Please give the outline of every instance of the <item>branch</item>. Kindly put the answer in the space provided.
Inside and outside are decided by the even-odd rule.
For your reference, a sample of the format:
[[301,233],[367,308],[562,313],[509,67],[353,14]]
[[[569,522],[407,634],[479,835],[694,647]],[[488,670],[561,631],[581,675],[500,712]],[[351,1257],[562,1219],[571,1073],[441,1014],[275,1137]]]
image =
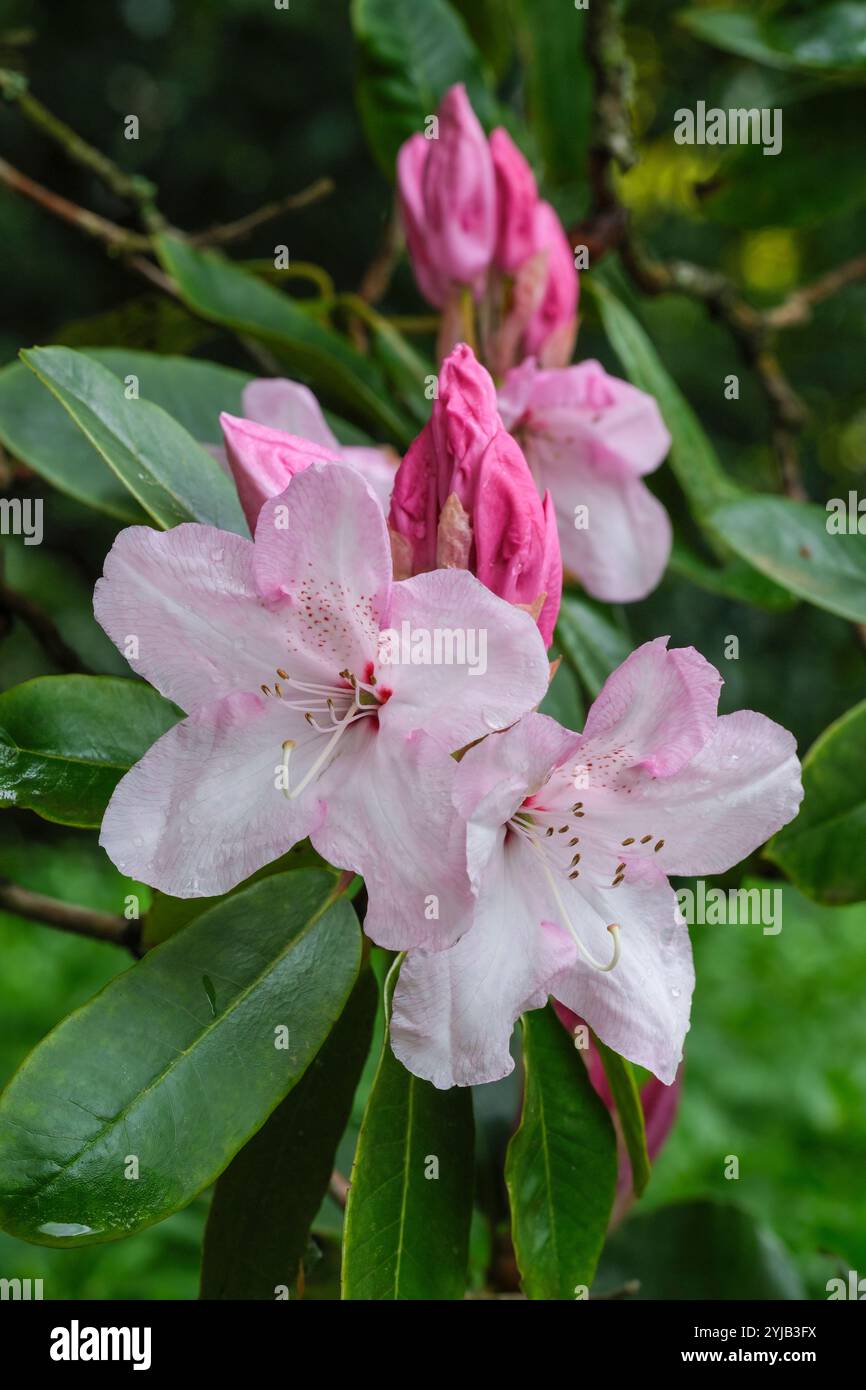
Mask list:
[[27,79],[17,72],[0,69],[0,92],[8,100],[14,102],[27,120],[61,147],[70,160],[94,173],[117,196],[133,204],[138,210],[145,225],[153,227],[161,224],[162,220],[155,207],[155,186],[145,177],[126,173],[105,154],[88,143],[63,121],[54,115],[29,91]]
[[139,920],[128,921],[123,917],[95,911],[68,903],[25,889],[6,880],[0,880],[0,910],[70,933],[113,944],[128,950],[137,959],[143,954],[141,944],[141,924]]
[[296,211],[319,201],[333,192],[335,185],[330,177],[322,177],[302,191],[265,205],[242,218],[226,224],[216,225],[205,231],[190,236],[191,244],[199,246],[222,245],[245,238],[261,225],[286,213]]
[[333,1200],[345,1211],[347,1203],[350,1184],[343,1174],[338,1170],[334,1168],[329,1181],[329,1192]]
[[102,242],[113,250],[119,251],[149,248],[150,242],[149,237],[128,230],[102,216],[80,206],[40,184],[0,158],[0,181],[14,191],[30,199],[58,218],[70,223],[86,234]]
[[771,328],[778,329],[799,325],[809,321],[813,307],[849,285],[866,276],[866,253],[826,273],[812,284],[794,292],[788,299],[765,314],[765,321]]

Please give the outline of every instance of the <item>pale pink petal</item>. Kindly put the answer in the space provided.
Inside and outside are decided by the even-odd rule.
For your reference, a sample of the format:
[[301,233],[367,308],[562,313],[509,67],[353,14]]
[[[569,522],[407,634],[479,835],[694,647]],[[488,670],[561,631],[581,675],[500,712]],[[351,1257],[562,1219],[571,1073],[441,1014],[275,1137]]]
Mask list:
[[441,1089],[456,1085],[474,1085],[497,1080],[514,1069],[508,1045],[516,1019],[525,1011],[545,1005],[551,980],[558,977],[575,959],[575,945],[567,933],[552,925],[541,926],[536,903],[536,870],[528,851],[517,845],[497,856],[483,883],[472,928],[452,949],[441,953],[411,952],[402,965],[394,997],[390,1033],[392,1049],[408,1069]]
[[719,718],[711,738],[689,763],[672,777],[642,782],[632,798],[639,817],[652,821],[652,834],[665,842],[654,858],[663,872],[676,875],[722,873],[741,861],[796,815],[803,794],[795,739],[787,730],[759,713],[746,710]]
[[[453,751],[494,730],[504,728],[541,701],[547,689],[549,670],[544,643],[530,615],[496,596],[467,571],[442,569],[394,584],[387,628],[399,640],[405,632],[410,642],[429,640],[430,663],[382,662],[381,657],[376,667],[380,684],[395,693],[379,713],[381,725],[391,733],[423,728]],[[435,661],[437,633],[440,641],[440,661]]]
[[387,447],[355,446],[344,446],[339,450],[343,460],[363,476],[375,494],[387,516],[399,458],[395,451]]
[[685,766],[716,731],[718,696],[722,682],[719,672],[693,648],[667,649],[667,638],[661,637],[640,646],[610,675],[589,711],[584,728],[581,752],[589,767],[592,788],[615,788],[636,769],[665,779]]
[[290,802],[277,785],[283,741],[292,726],[280,701],[251,693],[237,693],[201,709],[160,738],[117,785],[102,823],[100,842],[116,866],[127,875],[177,897],[215,896],[226,892],[314,830],[324,816],[324,806],[315,789]]
[[279,662],[291,671],[296,654],[311,656],[326,675],[325,683],[335,683],[345,668],[363,680],[366,666],[375,659],[380,619],[388,604],[391,570],[390,544],[383,511],[368,485],[356,471],[343,464],[315,463],[295,477],[288,488],[263,506],[256,529],[254,567],[259,590],[272,602],[288,596],[280,611],[286,634],[286,660]]
[[582,879],[559,889],[583,945],[602,963],[611,957],[611,923],[620,927],[621,955],[616,967],[603,974],[581,957],[550,984],[550,993],[586,1021],[606,1044],[631,1061],[650,1070],[665,1084],[673,1083],[681,1057],[684,1039],[688,1028],[694,974],[688,930],[678,913],[676,896],[664,878],[634,886],[625,881],[614,888],[598,888]]
[[420,946],[436,951],[449,946],[471,926],[473,901],[466,869],[465,824],[454,813],[451,794],[457,762],[424,732],[390,738],[383,728],[371,729],[372,721],[359,721],[370,732],[351,757],[344,757],[322,776],[318,789],[329,805],[328,819],[312,836],[316,849],[334,865],[355,870],[364,877],[369,899],[364,931],[381,946],[395,951]]
[[[460,761],[454,787],[454,803],[461,816],[472,823],[471,828],[482,826],[498,831],[528,797],[534,795],[545,782],[552,767],[565,763],[580,744],[580,735],[565,729],[552,718],[533,712],[505,731],[491,736],[467,751]],[[469,855],[470,876],[476,883],[487,859],[475,860]]]
[[282,654],[279,622],[260,600],[253,573],[253,542],[208,526],[186,523],[162,533],[140,525],[120,532],[105,562],[104,574],[95,587],[94,612],[99,622],[136,671],[188,713],[234,690],[255,689],[271,678]]
[[306,439],[321,446],[333,456],[339,453],[339,444],[325,419],[318,401],[312,391],[303,384],[288,379],[276,378],[265,378],[252,381],[244,389],[242,395],[242,412],[244,417],[275,430]]
[[672,528],[667,511],[640,479],[617,479],[580,467],[572,460],[562,467],[551,468],[546,462],[535,464],[540,483],[550,489],[556,509],[563,565],[593,597],[608,602],[631,602],[641,600],[656,588],[664,573],[672,545]]

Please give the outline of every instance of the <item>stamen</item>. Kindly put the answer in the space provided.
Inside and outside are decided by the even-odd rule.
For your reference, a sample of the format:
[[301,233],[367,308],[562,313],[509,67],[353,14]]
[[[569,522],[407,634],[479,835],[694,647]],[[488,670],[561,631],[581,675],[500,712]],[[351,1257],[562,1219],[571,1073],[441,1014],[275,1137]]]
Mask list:
[[654,852],[659,852],[663,847],[665,843],[664,839],[660,839],[654,847]]
[[623,846],[627,846],[633,844],[635,841],[635,837],[630,837],[625,839],[621,842]]
[[[620,957],[619,927],[615,923],[607,928],[614,937],[614,950],[612,960],[607,965],[597,960],[582,941],[570,917],[549,864],[543,848],[535,832],[527,827],[521,825],[517,827],[538,857],[565,925],[574,940],[578,950],[592,967],[601,973],[607,973],[615,967]],[[568,876],[573,879],[579,875],[578,869]],[[512,824],[518,824],[512,819]]]

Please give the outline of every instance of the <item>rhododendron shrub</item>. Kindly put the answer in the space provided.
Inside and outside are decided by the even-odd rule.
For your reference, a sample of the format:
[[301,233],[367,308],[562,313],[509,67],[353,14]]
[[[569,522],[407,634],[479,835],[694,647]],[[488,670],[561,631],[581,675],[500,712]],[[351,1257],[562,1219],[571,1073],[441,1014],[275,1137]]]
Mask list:
[[[714,1113],[689,1104],[691,1033],[725,975],[729,937],[695,917],[694,902],[737,907],[736,930],[767,940],[766,980],[781,919],[746,914],[789,878],[814,898],[841,905],[866,894],[850,832],[863,800],[856,770],[862,711],[830,727],[802,769],[797,743],[820,723],[791,660],[792,628],[774,629],[799,600],[816,645],[831,622],[836,679],[848,689],[866,572],[860,532],[837,538],[790,482],[791,399],[773,375],[786,496],[773,496],[769,455],[736,463],[666,369],[641,298],[622,289],[699,293],[704,281],[678,262],[664,273],[637,254],[631,184],[612,173],[622,131],[574,135],[572,182],[556,178],[546,100],[562,72],[488,80],[458,13],[441,0],[423,9],[436,64],[372,33],[367,6],[352,7],[362,53],[360,107],[392,186],[374,183],[383,245],[356,293],[314,260],[233,256],[237,226],[197,236],[174,227],[152,190],[116,169],[112,189],[141,211],[140,230],[60,208],[168,300],[163,326],[196,352],[143,352],[127,341],[90,351],[93,329],[65,332],[0,373],[0,436],[11,460],[4,532],[33,545],[73,507],[82,567],[60,596],[33,560],[34,594],[16,594],[22,551],[3,581],[10,626],[30,633],[0,696],[0,803],[40,848],[62,835],[95,857],[106,890],[79,904],[69,884],[12,879],[2,905],[127,951],[127,966],[87,1001],[70,975],[67,1016],[28,1054],[0,1097],[0,1224],[11,1237],[60,1248],[132,1238],[210,1193],[200,1286],[206,1299],[298,1299],[324,1286],[327,1265],[346,1300],[459,1299],[467,1292],[559,1300],[590,1295],[607,1242],[627,1235],[670,1136]],[[734,317],[751,362],[779,373],[756,308]],[[592,49],[594,119],[609,120],[612,94]],[[732,296],[714,280],[704,295],[723,319]],[[709,1035],[721,1069],[734,1067],[719,1030]],[[411,109],[415,69],[429,112]],[[808,1000],[795,1007],[808,1048]],[[110,167],[73,146],[92,173]]]

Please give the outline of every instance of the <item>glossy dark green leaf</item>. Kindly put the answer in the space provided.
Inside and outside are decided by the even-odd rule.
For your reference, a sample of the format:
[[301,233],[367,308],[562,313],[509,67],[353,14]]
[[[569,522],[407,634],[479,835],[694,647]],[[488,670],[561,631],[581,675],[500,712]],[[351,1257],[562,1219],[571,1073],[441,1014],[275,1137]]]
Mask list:
[[552,186],[574,183],[584,178],[590,133],[593,85],[585,48],[586,12],[557,0],[516,0],[515,15],[518,42],[526,72],[526,98],[530,122],[539,146],[546,183]]
[[505,1173],[512,1216],[512,1238],[523,1287],[530,1299],[574,1299],[578,1288],[590,1285],[603,1244],[615,1194],[617,1170],[616,1138],[610,1116],[591,1084],[586,1066],[550,1006],[527,1013],[522,1020],[525,1085],[521,1123],[508,1148]]
[[377,988],[370,968],[362,971],[343,1013],[302,1078],[220,1177],[213,1196],[204,1240],[201,1297],[207,1299],[274,1299],[278,1289],[286,1288],[293,1298],[312,1223],[328,1188],[337,1146],[351,1113],[353,1096],[370,1047],[377,1004]]
[[773,611],[784,611],[794,606],[797,601],[790,592],[736,557],[732,557],[722,565],[708,563],[675,537],[669,563],[670,572],[686,579],[704,591],[721,595],[739,602],[752,604]]
[[611,1238],[602,1256],[593,1294],[609,1294],[631,1284],[630,1298],[662,1300],[793,1300],[805,1298],[802,1281],[790,1255],[774,1233],[741,1208],[729,1202],[697,1201],[667,1206],[649,1214],[632,1216]]
[[710,517],[711,524],[728,547],[748,561],[753,567],[792,593],[819,607],[856,622],[866,622],[866,536],[857,533],[831,534],[828,530],[828,514],[823,507],[770,496],[756,496],[732,502],[715,510]]
[[474,108],[482,122],[489,120],[493,107],[484,82],[480,57],[461,18],[445,0],[352,0],[351,15],[361,61],[357,97],[363,125],[372,151],[388,177],[393,179],[396,156],[400,145],[413,134],[424,131],[425,117],[434,114],[445,91],[455,83],[464,83]]
[[846,0],[837,0],[833,3],[810,6],[801,14],[763,14],[742,10],[692,9],[681,12],[677,17],[695,37],[725,51],[769,66],[806,73],[836,73],[854,76],[866,76],[866,12],[863,5]]
[[99,826],[109,799],[119,779],[180,716],[180,712],[144,683],[119,677],[70,675],[37,677],[0,694],[0,808],[16,806],[34,810],[45,819],[73,826]]
[[24,362],[62,405],[76,425],[145,511],[162,527],[170,527],[184,521],[197,521],[248,535],[234,485],[213,457],[162,409],[143,398],[128,399],[123,385],[114,374],[89,356],[64,347],[33,348],[21,353]]
[[601,607],[588,600],[564,593],[561,605],[556,632],[556,645],[579,676],[590,696],[594,699],[609,675],[630,653],[632,645],[627,635],[617,628]]
[[798,888],[816,900],[832,906],[866,900],[866,857],[862,851],[866,838],[866,759],[862,756],[866,743],[866,701],[851,709],[822,733],[803,760],[804,799],[797,817],[774,836],[765,851],[766,856],[781,867]]
[[598,304],[604,330],[628,377],[634,384],[655,398],[672,438],[669,462],[696,518],[701,521],[710,509],[736,497],[739,491],[725,475],[715,451],[696,415],[665,367],[645,330],[626,306],[606,287],[597,280],[588,280],[587,284]]
[[[126,522],[145,522],[148,516],[57,400],[47,393],[37,377],[21,363],[13,363],[0,370],[0,440],[10,452],[61,491],[94,508]],[[250,376],[211,362],[120,348],[86,350],[87,354],[122,381],[130,374],[138,378],[140,396],[167,411],[196,441],[216,443],[221,439],[219,412],[241,414],[241,392]]]
[[[344,1300],[392,1300],[461,1299],[465,1290],[474,1181],[472,1096],[466,1087],[442,1091],[409,1073],[393,1055],[387,1035],[358,1138],[344,1228],[342,1286]],[[386,988],[387,1009],[396,976],[393,970]]]
[[175,236],[163,235],[157,239],[157,250],[163,265],[175,281],[184,300],[196,313],[239,334],[267,343],[289,370],[311,377],[315,387],[360,413],[366,422],[378,430],[384,430],[401,443],[408,443],[413,433],[412,427],[389,400],[380,371],[336,333],[327,328],[280,291],[218,253],[198,250]]
[[632,1064],[628,1060],[612,1050],[596,1037],[595,1044],[599,1053],[620,1123],[631,1166],[633,1191],[638,1198],[645,1189],[651,1174],[651,1167],[647,1147],[644,1117],[640,1094]]
[[87,1244],[120,1238],[162,1219],[182,1207],[217,1177],[304,1073],[339,1016],[357,975],[361,950],[357,919],[345,899],[333,900],[333,876],[304,870],[271,878],[220,904],[112,982],[83,1008],[62,1022],[28,1057],[0,1099],[0,1225],[11,1234],[41,1244]]

